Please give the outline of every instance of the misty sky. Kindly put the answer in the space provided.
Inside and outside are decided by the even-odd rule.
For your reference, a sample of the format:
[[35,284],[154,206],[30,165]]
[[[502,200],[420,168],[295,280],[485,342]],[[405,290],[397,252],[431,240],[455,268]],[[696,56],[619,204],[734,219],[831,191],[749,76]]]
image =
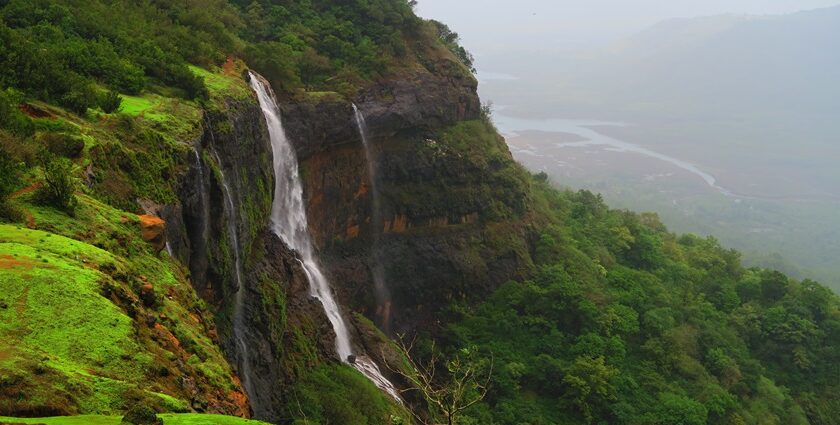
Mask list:
[[480,69],[482,56],[512,49],[525,50],[553,50],[586,47],[606,43],[631,34],[666,19],[678,17],[694,17],[723,14],[780,14],[840,4],[840,0],[574,0],[518,0],[514,1],[460,0],[419,0],[417,11],[421,16],[440,20],[448,24],[461,35],[464,45],[477,56]]

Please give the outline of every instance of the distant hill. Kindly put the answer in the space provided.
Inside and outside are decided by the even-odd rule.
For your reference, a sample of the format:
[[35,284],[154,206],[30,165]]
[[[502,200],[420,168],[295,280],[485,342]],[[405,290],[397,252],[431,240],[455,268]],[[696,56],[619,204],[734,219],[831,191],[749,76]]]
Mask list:
[[[840,250],[825,234],[839,225],[835,213],[840,195],[840,171],[836,165],[840,152],[840,119],[840,55],[840,6],[777,16],[722,16],[667,20],[610,47],[571,54],[526,55],[494,71],[512,74],[519,79],[483,83],[482,95],[504,106],[499,113],[524,118],[581,118],[627,122],[628,128],[608,130],[612,136],[691,163],[715,176],[721,185],[752,200],[732,206],[732,199],[700,200],[685,192],[664,195],[661,183],[630,183],[617,174],[618,165],[605,167],[613,174],[600,176],[597,187],[592,177],[558,179],[563,184],[600,190],[611,203],[626,207],[656,210],[675,229],[719,236],[725,244],[765,257],[768,245],[793,262],[805,274],[840,286],[835,259]],[[680,210],[674,206],[675,198],[684,204]]]

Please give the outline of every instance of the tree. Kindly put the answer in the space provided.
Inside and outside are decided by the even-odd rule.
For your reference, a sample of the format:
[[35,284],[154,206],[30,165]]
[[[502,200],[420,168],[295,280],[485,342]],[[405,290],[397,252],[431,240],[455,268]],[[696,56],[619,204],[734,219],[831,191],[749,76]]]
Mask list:
[[75,166],[69,159],[46,154],[42,162],[43,170],[43,186],[37,191],[36,198],[42,203],[53,206],[70,214],[74,212],[77,202],[74,193],[78,186],[78,181],[74,174],[75,170]]
[[21,168],[20,164],[4,151],[0,148],[0,217],[6,218],[14,221],[19,218],[19,213],[18,209],[10,205],[9,200],[9,196],[21,185]]
[[105,113],[110,114],[118,111],[119,110],[123,99],[117,92],[113,91],[108,91],[100,96],[99,101],[99,106]]
[[0,148],[0,203],[5,202],[10,194],[20,185],[20,166],[10,155]]
[[[448,425],[458,424],[465,411],[485,398],[489,389],[493,371],[493,361],[480,359],[476,348],[464,348],[453,358],[445,360],[433,341],[430,355],[427,362],[416,361],[412,356],[414,341],[407,345],[401,335],[397,344],[398,351],[405,357],[411,370],[409,371],[387,364],[389,369],[405,378],[411,387],[401,392],[412,391],[419,391],[426,401],[433,417],[440,416],[444,423]],[[426,423],[419,414],[412,412],[421,423]]]
[[473,73],[477,72],[474,66],[474,58],[472,54],[460,45],[460,37],[458,33],[453,31],[445,24],[435,20],[430,21],[434,25],[440,39],[443,43],[456,57],[460,61]]
[[595,357],[579,356],[567,370],[562,380],[565,390],[564,398],[581,413],[587,423],[593,423],[596,417],[595,413],[610,401],[615,399],[613,380],[619,375],[619,370],[606,364],[603,356]]

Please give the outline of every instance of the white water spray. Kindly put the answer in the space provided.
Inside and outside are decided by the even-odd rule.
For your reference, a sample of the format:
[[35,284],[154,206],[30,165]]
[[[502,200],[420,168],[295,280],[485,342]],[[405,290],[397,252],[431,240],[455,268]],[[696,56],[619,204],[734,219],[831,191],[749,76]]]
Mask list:
[[[275,185],[274,198],[271,216],[271,230],[292,249],[297,251],[301,263],[309,281],[310,295],[320,300],[326,314],[336,334],[336,351],[343,362],[349,362],[353,354],[349,330],[332,293],[330,286],[317,261],[309,232],[302,187],[298,172],[298,165],[296,152],[287,138],[280,119],[280,112],[275,98],[268,83],[254,73],[250,73],[250,85],[256,93],[268,127],[273,153],[273,163],[275,174]],[[397,400],[401,401],[395,387],[382,375],[378,366],[367,357],[356,355],[352,365],[371,380],[374,384]]]

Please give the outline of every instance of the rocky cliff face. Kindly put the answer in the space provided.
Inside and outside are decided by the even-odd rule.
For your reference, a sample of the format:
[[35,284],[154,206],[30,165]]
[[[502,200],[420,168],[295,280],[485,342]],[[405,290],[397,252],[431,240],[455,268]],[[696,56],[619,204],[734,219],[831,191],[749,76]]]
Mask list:
[[[432,321],[434,312],[456,299],[474,299],[509,279],[523,275],[530,266],[528,232],[524,217],[524,186],[511,185],[501,199],[489,185],[507,184],[517,176],[505,176],[513,164],[504,142],[482,121],[475,79],[455,62],[443,60],[410,73],[372,85],[360,93],[355,102],[365,116],[370,130],[381,199],[383,223],[371,223],[372,195],[365,155],[350,103],[339,99],[319,98],[284,105],[285,126],[299,153],[304,178],[310,224],[337,291],[352,306],[392,331],[410,330]],[[387,285],[392,295],[391,306],[376,304],[372,291],[372,258],[384,259]],[[375,226],[381,226],[382,237],[374,247]],[[459,134],[444,141],[447,132],[458,130]],[[503,214],[493,214],[501,201]]]
[[[268,228],[273,196],[274,179],[270,142],[262,113],[255,99],[228,99],[222,107],[205,113],[203,133],[192,144],[192,148],[182,160],[184,172],[178,178],[180,204],[163,206],[157,211],[167,222],[167,239],[174,254],[184,264],[189,266],[192,284],[206,301],[214,305],[220,330],[220,341],[249,394],[249,402],[255,417],[278,422],[287,416],[288,395],[285,390],[309,368],[325,360],[334,358],[334,333],[318,301],[309,296],[308,282],[297,258]],[[247,352],[234,341],[234,315],[240,315],[241,337]],[[231,224],[235,230],[236,244],[231,235]],[[241,275],[242,289],[238,284],[237,272]],[[240,264],[237,271],[236,245]]]
[[[509,279],[524,275],[531,267],[524,183],[503,141],[482,117],[475,79],[455,62],[443,60],[372,85],[359,93],[356,102],[370,128],[372,156],[381,199],[382,222],[372,222],[372,195],[366,157],[350,103],[337,96],[310,97],[303,101],[281,102],[286,130],[298,150],[312,233],[333,285],[349,315],[358,310],[390,331],[403,331],[434,324],[435,313],[454,300],[474,300]],[[310,369],[334,357],[334,335],[319,303],[308,295],[308,282],[294,254],[268,229],[273,183],[270,143],[263,118],[255,99],[226,100],[223,108],[206,112],[204,132],[185,159],[179,187],[180,205],[163,207],[160,211],[169,224],[168,239],[176,256],[189,266],[194,287],[218,310],[221,341],[246,386],[255,417],[281,421],[291,396],[285,391]],[[392,298],[383,306],[373,297],[372,259],[381,259]],[[233,341],[233,315],[239,313],[248,354]],[[370,331],[358,324],[357,345],[371,345]],[[239,248],[238,258],[229,227],[232,222]],[[237,269],[242,277],[242,289],[237,283]]]

